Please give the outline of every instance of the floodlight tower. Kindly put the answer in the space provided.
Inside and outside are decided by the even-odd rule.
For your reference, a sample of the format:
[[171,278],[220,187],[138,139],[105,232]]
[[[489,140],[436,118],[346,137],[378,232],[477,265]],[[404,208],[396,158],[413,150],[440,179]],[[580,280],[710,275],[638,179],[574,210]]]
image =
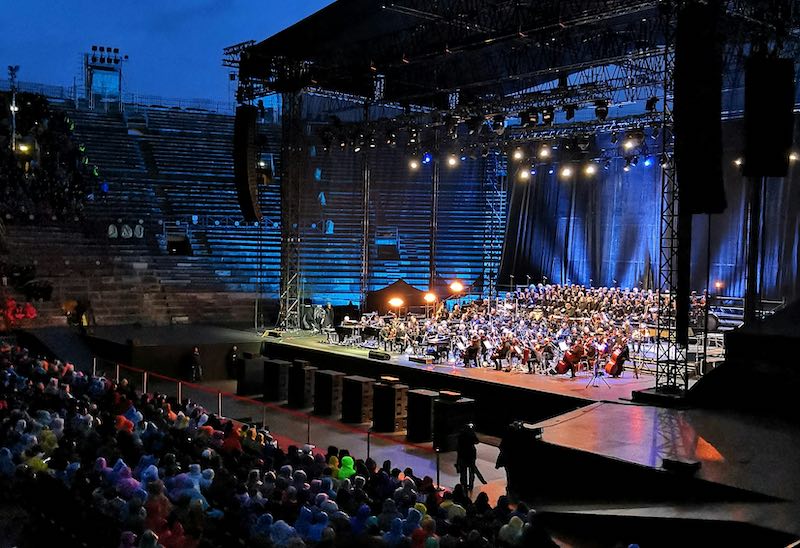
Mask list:
[[20,65],[8,65],[8,72],[11,88],[12,98],[12,102],[10,107],[12,124],[11,129],[11,150],[16,151],[16,115],[19,109],[18,105],[16,103],[16,96],[17,88],[16,84],[17,74],[20,68]]

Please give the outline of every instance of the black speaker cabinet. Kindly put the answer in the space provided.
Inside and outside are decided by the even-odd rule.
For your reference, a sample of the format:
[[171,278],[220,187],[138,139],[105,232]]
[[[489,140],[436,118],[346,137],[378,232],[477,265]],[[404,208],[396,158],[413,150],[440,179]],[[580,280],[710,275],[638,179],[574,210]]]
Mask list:
[[391,355],[387,353],[382,351],[374,350],[370,350],[369,353],[369,358],[373,359],[382,360],[389,360]]
[[289,370],[288,401],[288,407],[298,409],[310,407],[313,401],[313,392],[314,374],[317,368],[312,366],[299,364],[297,359]]
[[437,392],[424,389],[416,389],[408,391],[407,426],[407,440],[411,442],[429,442],[432,438],[432,430],[433,402],[438,396]]
[[461,428],[466,424],[474,421],[475,411],[475,400],[463,397],[458,399],[451,399],[435,398],[433,406],[433,445],[442,452],[454,451],[456,449],[458,434]]
[[770,58],[756,56],[747,60],[745,76],[745,147],[743,173],[748,176],[763,176],[782,177],[787,175],[789,164],[788,158],[793,141],[794,117],[793,112],[795,91],[794,82],[794,64],[792,59]]
[[342,411],[341,418],[342,422],[359,424],[371,421],[373,412],[373,391],[374,379],[360,376],[347,376],[343,378],[342,401]]
[[234,161],[234,174],[238,199],[244,219],[249,222],[259,221],[261,217],[258,198],[257,175],[258,148],[256,143],[257,137],[257,107],[250,105],[241,105],[236,108],[234,123],[234,145],[233,149]]
[[373,430],[377,432],[395,432],[406,428],[407,401],[408,393],[408,385],[398,384],[375,383],[373,388],[374,392],[373,398],[374,402],[373,411]]
[[719,2],[688,2],[682,4],[678,14],[675,43],[674,98],[675,163],[682,211],[693,214],[706,213],[721,213],[726,207],[722,168],[722,134],[721,121],[722,99],[722,49],[723,38],[716,24],[722,18]]
[[341,413],[342,395],[342,386],[345,373],[331,370],[316,370],[314,377],[314,402],[313,404],[314,414],[318,415],[338,417]]
[[264,358],[237,359],[237,381],[236,394],[242,396],[248,396],[262,393]]
[[263,393],[264,401],[275,402],[285,401],[288,399],[289,371],[291,367],[290,362],[277,359],[268,359],[264,361],[263,378]]

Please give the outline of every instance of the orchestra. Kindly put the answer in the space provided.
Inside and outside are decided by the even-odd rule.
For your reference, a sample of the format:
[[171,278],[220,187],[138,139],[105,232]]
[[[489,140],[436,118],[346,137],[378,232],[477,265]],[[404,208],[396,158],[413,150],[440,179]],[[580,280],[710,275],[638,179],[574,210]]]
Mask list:
[[[430,317],[406,315],[367,313],[358,321],[346,319],[340,327],[339,342],[377,348],[381,344],[384,350],[426,356],[436,364],[448,360],[462,363],[464,367],[492,366],[499,371],[519,370],[533,373],[574,375],[581,370],[603,372],[615,378],[623,372],[625,362],[631,360],[631,350],[638,356],[645,345],[653,341],[660,307],[675,307],[668,295],[660,297],[652,291],[614,288],[589,288],[573,285],[539,285],[507,293],[505,297],[488,302],[479,300],[454,305],[449,311],[443,302]],[[693,295],[692,310],[704,305],[704,299]],[[633,372],[638,376],[638,366]]]

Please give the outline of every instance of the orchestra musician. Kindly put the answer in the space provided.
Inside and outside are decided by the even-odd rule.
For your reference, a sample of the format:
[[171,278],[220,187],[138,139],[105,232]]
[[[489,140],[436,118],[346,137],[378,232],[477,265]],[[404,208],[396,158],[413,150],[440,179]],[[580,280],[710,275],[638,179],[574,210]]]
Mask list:
[[480,367],[479,358],[482,349],[481,340],[478,335],[473,335],[471,338],[470,343],[464,352],[463,360],[465,368],[471,367],[471,363],[476,367]]
[[504,336],[501,341],[500,345],[494,352],[491,359],[495,362],[495,371],[502,371],[502,361],[509,358],[512,351],[512,346],[510,337],[506,337]]

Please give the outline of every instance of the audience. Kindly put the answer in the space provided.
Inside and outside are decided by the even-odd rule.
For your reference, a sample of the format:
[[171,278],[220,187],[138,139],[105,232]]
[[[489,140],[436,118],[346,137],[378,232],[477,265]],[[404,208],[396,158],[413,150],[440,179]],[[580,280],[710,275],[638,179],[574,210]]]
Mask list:
[[430,477],[416,478],[412,469],[400,470],[387,461],[380,466],[371,459],[362,460],[331,446],[325,455],[309,446],[280,449],[268,430],[214,415],[191,401],[178,402],[161,394],[137,394],[124,379],[119,383],[84,374],[69,364],[35,358],[23,348],[2,344],[0,351],[0,490],[23,494],[26,504],[38,508],[47,499],[45,511],[93,520],[91,541],[100,544],[103,530],[121,547],[269,546],[280,547],[319,546],[395,546],[414,547],[449,546],[553,546],[546,531],[532,525],[527,510],[513,512],[504,496],[493,509],[484,494],[473,503],[459,484],[452,493],[437,491]]
[[[66,114],[52,109],[44,97],[28,93],[18,93],[17,98],[19,109],[16,120],[18,139],[17,151],[12,151],[10,145],[10,120],[0,120],[0,136],[0,214],[6,223],[40,223],[44,220],[69,220],[81,217],[85,199],[97,182],[97,169],[90,165],[82,147],[76,143],[73,133],[74,125]],[[0,112],[9,116],[10,93],[0,94]]]

